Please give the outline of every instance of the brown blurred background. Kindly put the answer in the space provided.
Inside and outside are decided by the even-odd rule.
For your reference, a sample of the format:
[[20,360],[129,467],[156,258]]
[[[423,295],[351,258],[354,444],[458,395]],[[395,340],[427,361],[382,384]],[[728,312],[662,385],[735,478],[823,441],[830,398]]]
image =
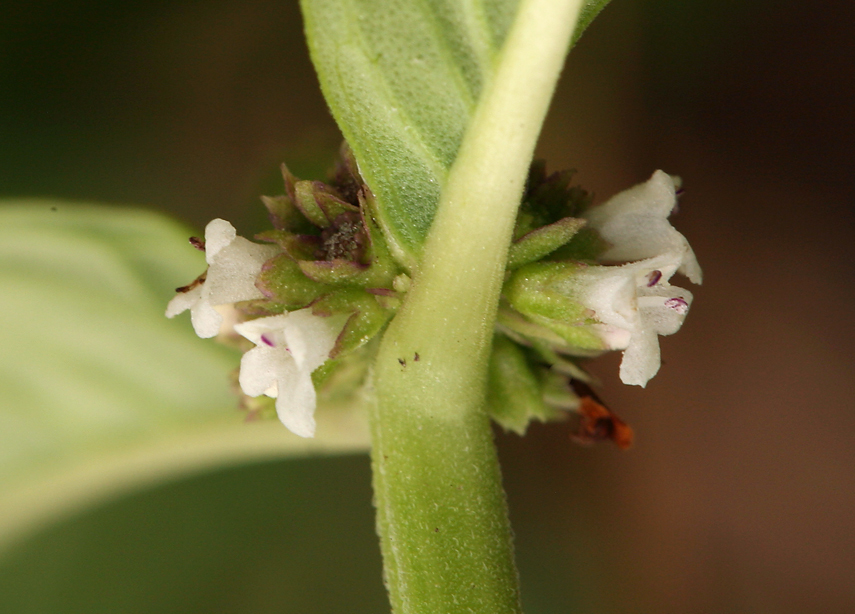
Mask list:
[[[657,167],[683,177],[686,191],[674,223],[692,242],[706,275],[681,333],[663,340],[663,371],[642,391],[617,381],[618,356],[591,363],[604,383],[601,396],[637,431],[633,450],[576,447],[565,425],[535,426],[524,439],[502,435],[500,442],[528,612],[719,613],[855,612],[855,389],[854,348],[855,204],[855,4],[841,0],[818,3],[759,0],[614,0],[573,51],[543,135],[539,152],[553,169],[576,167],[579,181],[602,199],[649,176]],[[256,195],[280,191],[277,167],[284,160],[300,175],[321,175],[341,138],[326,111],[305,51],[296,1],[35,1],[0,4],[0,196],[44,195],[155,207],[201,226],[211,217],[231,218],[246,235],[264,220]],[[55,606],[25,611],[102,611],[78,603],[63,582],[86,583],[85,573],[111,573],[113,591],[148,595],[165,581],[136,586],[131,558],[169,567],[173,593],[152,602],[161,612],[332,611],[313,595],[341,592],[351,612],[383,611],[383,595],[371,524],[367,461],[361,457],[244,468],[171,485],[132,497],[48,531],[0,573],[0,594],[35,573]],[[269,483],[282,479],[298,491],[305,518],[295,530],[319,538],[297,544],[272,525],[287,504]],[[135,514],[148,519],[152,534],[202,532],[180,544],[198,553],[179,557],[167,548],[146,560],[139,525],[119,518]],[[288,558],[314,548],[320,539],[337,558],[308,563],[307,581],[284,578]],[[247,505],[224,508],[218,496],[230,487]],[[232,531],[241,543],[212,553],[210,544]],[[119,596],[111,612],[147,611]],[[338,500],[326,491],[353,484]],[[222,517],[221,525],[198,518]]]

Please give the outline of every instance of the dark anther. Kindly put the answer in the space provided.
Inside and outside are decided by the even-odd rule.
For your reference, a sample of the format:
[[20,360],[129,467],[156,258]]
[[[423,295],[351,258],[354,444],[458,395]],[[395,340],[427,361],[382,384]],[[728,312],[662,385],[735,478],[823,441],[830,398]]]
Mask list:
[[662,272],[658,270],[654,270],[648,274],[648,282],[647,286],[652,287],[656,285],[660,281],[662,277]]
[[176,288],[175,291],[177,293],[185,293],[203,284],[206,280],[207,270],[196,279],[188,285]]

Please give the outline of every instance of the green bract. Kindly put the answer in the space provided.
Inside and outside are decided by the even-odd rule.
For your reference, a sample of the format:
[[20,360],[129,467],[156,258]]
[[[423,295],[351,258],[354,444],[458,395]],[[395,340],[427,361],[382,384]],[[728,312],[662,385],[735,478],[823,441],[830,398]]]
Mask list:
[[286,195],[263,198],[275,229],[260,234],[257,238],[279,245],[283,253],[266,262],[256,284],[267,298],[241,307],[247,316],[270,315],[309,307],[318,315],[344,314],[348,318],[330,358],[336,359],[362,346],[381,331],[401,302],[395,282],[401,273],[376,222],[376,208],[373,196],[363,185],[347,147],[343,146],[332,185],[317,181],[298,180],[283,164]]

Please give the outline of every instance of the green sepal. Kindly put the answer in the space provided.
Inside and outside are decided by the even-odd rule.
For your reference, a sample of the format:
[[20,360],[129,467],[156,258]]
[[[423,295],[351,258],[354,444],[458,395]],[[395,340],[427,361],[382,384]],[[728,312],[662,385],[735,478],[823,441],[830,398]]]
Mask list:
[[557,347],[566,345],[564,339],[549,328],[533,322],[517,311],[513,309],[503,300],[497,314],[497,328],[512,339],[521,344],[533,344],[533,341],[541,341],[546,344]]
[[256,285],[268,300],[283,305],[289,310],[299,309],[305,307],[324,294],[330,291],[328,287],[306,277],[295,260],[286,254],[281,254],[265,263],[259,276]]
[[543,401],[555,416],[561,415],[565,411],[574,411],[578,409],[579,405],[579,397],[570,386],[568,377],[556,371],[553,365],[553,369],[544,369],[540,370],[540,382]]
[[338,195],[334,193],[332,188],[319,181],[310,181],[297,181],[295,185],[295,204],[310,222],[320,228],[328,228],[338,216],[346,212],[355,212],[359,210],[352,205],[343,201]]
[[312,226],[290,197],[286,195],[280,195],[275,197],[261,196],[261,199],[268,211],[268,216],[274,228],[278,231],[282,231],[302,233],[311,232]]
[[362,290],[352,289],[343,289],[330,294],[323,297],[312,305],[313,312],[317,315],[350,314],[330,354],[331,359],[348,354],[368,342],[380,332],[395,312],[382,307],[375,296]]
[[335,286],[364,286],[360,281],[360,275],[366,272],[369,267],[360,263],[342,259],[336,259],[329,261],[298,261],[299,267],[306,277],[320,283]]
[[603,342],[590,326],[596,323],[590,310],[579,303],[550,288],[553,282],[585,266],[570,262],[538,262],[526,265],[514,272],[503,288],[503,294],[512,308],[527,318],[531,322],[546,328],[559,336],[574,350],[593,351],[604,349]]
[[596,383],[596,379],[574,362],[558,353],[552,346],[540,340],[534,339],[530,343],[533,350],[540,358],[550,365],[552,371],[570,378],[576,380],[592,385]]
[[292,174],[286,164],[282,163],[280,166],[281,174],[282,174],[287,197],[291,200],[292,204],[296,207],[296,183],[298,182],[298,178]]
[[324,211],[319,205],[315,197],[315,191],[313,181],[298,181],[295,185],[295,203],[305,217],[314,225],[320,228],[325,228],[329,226],[331,222]]
[[528,358],[522,348],[501,333],[494,336],[489,366],[487,407],[492,418],[506,430],[511,430],[523,436],[531,419],[544,421],[554,418],[560,413],[545,403],[540,379],[533,371]]
[[550,329],[565,341],[569,349],[576,351],[580,350],[584,352],[601,351],[606,349],[601,338],[585,324],[590,324],[594,322],[568,322],[535,313],[527,313],[526,316],[533,322]]
[[509,249],[507,269],[514,270],[524,265],[538,261],[569,242],[582,228],[585,224],[585,220],[571,217],[566,217],[554,223],[538,228],[527,233],[512,243]]
[[[278,315],[290,310],[288,305],[265,299],[255,299],[234,304],[236,308],[246,320]],[[243,346],[244,339],[238,335],[235,337],[223,336],[221,342],[232,340],[236,340],[242,345],[238,348],[241,352],[245,352],[251,348],[251,341],[249,346]],[[289,307],[293,310],[295,307]]]
[[562,262],[539,262],[529,264],[517,270],[505,284],[503,294],[514,309],[526,315],[533,314],[543,317],[575,323],[587,323],[591,311],[582,305],[551,289],[551,283],[561,276],[570,275],[576,270],[584,265]]
[[392,262],[373,259],[370,265],[366,265],[341,259],[329,261],[299,261],[299,267],[307,277],[318,282],[335,287],[350,287],[383,289],[390,288],[397,272]]
[[316,180],[313,184],[313,194],[316,202],[331,223],[333,222],[341,215],[348,212],[359,212],[358,208],[342,199],[338,194],[333,192],[333,188]]
[[298,180],[290,171],[284,163],[280,166],[286,194],[273,197],[263,196],[260,198],[268,210],[270,220],[275,229],[298,233],[312,233],[315,229],[304,214],[296,204],[296,194],[295,185]]

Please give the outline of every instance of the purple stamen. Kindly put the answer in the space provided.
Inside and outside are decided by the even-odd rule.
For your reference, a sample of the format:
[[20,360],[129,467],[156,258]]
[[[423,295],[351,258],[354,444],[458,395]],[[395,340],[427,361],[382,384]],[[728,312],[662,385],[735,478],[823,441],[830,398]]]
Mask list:
[[648,275],[648,280],[647,287],[653,287],[659,282],[662,277],[662,272],[659,270],[652,270]]
[[681,315],[686,314],[689,308],[688,302],[683,299],[679,297],[675,297],[665,301],[664,305],[674,310]]
[[262,334],[260,338],[262,342],[271,347],[275,347],[275,345],[273,341],[266,335],[268,334]]

